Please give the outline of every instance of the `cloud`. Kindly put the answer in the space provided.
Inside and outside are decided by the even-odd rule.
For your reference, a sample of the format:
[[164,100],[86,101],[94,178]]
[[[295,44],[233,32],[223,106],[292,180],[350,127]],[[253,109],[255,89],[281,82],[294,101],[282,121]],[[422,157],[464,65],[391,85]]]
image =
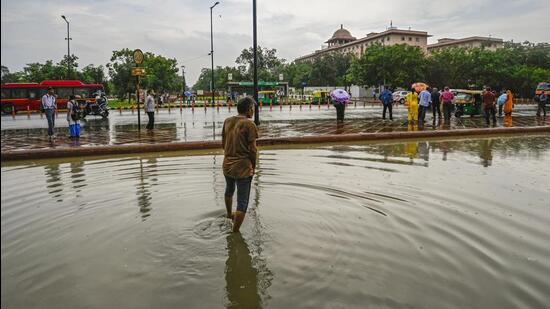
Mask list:
[[[108,63],[113,50],[124,48],[138,48],[175,59],[186,66],[187,81],[192,84],[198,77],[202,68],[211,66],[208,54],[210,50],[210,5],[215,1],[193,0],[160,0],[156,1],[140,0],[83,0],[79,1],[61,0],[14,0],[1,2],[1,44],[2,64],[8,66],[12,71],[19,70],[27,63],[49,60],[59,61],[66,54],[66,24],[59,16],[65,14],[71,23],[71,51],[78,56],[81,68],[90,63],[97,65]],[[277,49],[280,56],[290,61],[318,49],[342,23],[355,36],[359,38],[372,31],[383,31],[392,19],[394,26],[427,31],[432,35],[431,42],[443,37],[464,37],[478,35],[498,37],[505,39],[540,41],[548,40],[550,25],[546,16],[550,8],[550,2],[542,0],[497,1],[493,0],[429,1],[425,0],[397,1],[377,0],[313,1],[274,0],[270,1],[258,1],[258,43],[263,46]],[[241,50],[252,45],[252,6],[249,0],[220,0],[220,4],[213,10],[215,65],[233,65]]]

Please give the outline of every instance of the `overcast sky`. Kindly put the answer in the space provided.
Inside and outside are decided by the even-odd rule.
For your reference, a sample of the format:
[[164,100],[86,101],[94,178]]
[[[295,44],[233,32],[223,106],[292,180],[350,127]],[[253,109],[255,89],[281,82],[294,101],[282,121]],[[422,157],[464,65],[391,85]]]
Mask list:
[[[66,15],[71,25],[71,52],[78,56],[80,67],[90,64],[99,65],[108,63],[113,50],[124,48],[138,48],[171,58],[186,66],[186,77],[189,84],[194,84],[202,67],[210,67],[210,25],[209,6],[216,1],[196,0],[158,0],[154,1],[134,0],[55,0],[1,0],[1,63],[13,71],[21,70],[27,63],[51,60],[58,63],[66,52],[66,25],[60,16]],[[433,36],[428,40],[432,43],[443,37],[461,38],[471,36],[489,36],[517,41],[529,40],[533,42],[550,41],[550,0],[441,0],[437,1],[415,0],[341,0],[337,1],[291,0],[258,0],[258,43],[263,46],[277,49],[279,56],[290,61],[318,49],[342,24],[357,38],[365,37],[366,33],[383,31],[393,19],[393,25],[400,28],[426,31]],[[233,65],[241,50],[252,45],[252,0],[222,0],[214,10],[214,45],[216,65]]]

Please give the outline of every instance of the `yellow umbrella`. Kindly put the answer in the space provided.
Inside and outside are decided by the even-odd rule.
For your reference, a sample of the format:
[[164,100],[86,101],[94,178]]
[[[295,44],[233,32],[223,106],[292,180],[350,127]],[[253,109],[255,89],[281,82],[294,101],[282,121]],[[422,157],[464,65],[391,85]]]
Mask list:
[[426,84],[421,82],[417,82],[412,85],[411,88],[415,89],[416,92],[420,92],[427,89],[429,86]]

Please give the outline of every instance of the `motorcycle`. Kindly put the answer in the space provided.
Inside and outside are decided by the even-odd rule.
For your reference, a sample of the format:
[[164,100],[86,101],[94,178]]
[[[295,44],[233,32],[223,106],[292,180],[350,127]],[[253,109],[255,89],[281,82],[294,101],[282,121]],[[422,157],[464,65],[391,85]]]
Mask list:
[[98,94],[97,93],[95,102],[91,101],[87,101],[84,110],[84,117],[88,115],[95,115],[100,116],[105,119],[109,116],[108,100],[104,94]]

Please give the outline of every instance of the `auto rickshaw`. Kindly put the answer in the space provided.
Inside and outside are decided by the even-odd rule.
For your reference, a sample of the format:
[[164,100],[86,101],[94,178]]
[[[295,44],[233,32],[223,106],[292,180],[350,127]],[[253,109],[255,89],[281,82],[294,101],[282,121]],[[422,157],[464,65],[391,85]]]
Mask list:
[[278,100],[276,91],[270,90],[264,90],[258,92],[258,97],[259,103],[261,103],[264,105],[268,105],[271,103],[274,105],[278,104]]
[[313,92],[313,94],[312,103],[317,104],[327,104],[329,101],[330,103],[330,91],[317,90]]
[[455,117],[459,118],[463,115],[468,115],[473,116],[482,114],[482,90],[454,90],[455,94],[455,99],[454,103],[456,108]]

